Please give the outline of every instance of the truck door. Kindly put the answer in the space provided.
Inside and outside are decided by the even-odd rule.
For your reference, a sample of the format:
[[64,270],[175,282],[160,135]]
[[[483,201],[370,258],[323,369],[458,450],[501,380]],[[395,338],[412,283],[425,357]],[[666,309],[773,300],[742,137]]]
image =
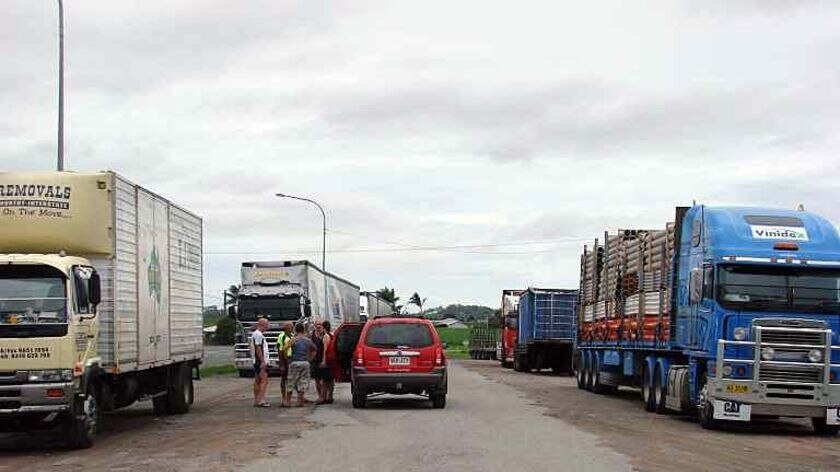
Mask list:
[[707,327],[710,309],[708,305],[703,305],[704,253],[703,211],[702,206],[700,211],[696,213],[692,225],[692,238],[689,259],[688,310],[689,308],[687,340],[690,347],[695,348],[699,347],[703,338],[701,334]]
[[140,364],[146,364],[169,359],[170,355],[169,318],[169,240],[168,209],[166,202],[158,199],[154,195],[138,189],[137,236],[138,316],[138,355]]
[[348,382],[350,379],[350,375],[352,367],[352,357],[355,350],[363,327],[363,323],[353,322],[347,322],[340,325],[333,334],[333,339],[328,347],[326,356],[336,382]]

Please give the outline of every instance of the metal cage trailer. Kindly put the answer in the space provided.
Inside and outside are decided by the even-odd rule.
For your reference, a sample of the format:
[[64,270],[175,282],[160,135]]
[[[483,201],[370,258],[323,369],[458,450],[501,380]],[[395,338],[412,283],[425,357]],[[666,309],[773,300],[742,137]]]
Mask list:
[[581,260],[577,377],[579,387],[598,393],[612,393],[620,386],[639,386],[644,407],[647,411],[696,413],[702,427],[712,429],[733,422],[747,422],[760,417],[810,417],[816,434],[835,435],[840,427],[840,238],[832,223],[810,212],[763,208],[723,208],[696,206],[677,208],[675,221],[661,230],[623,230],[585,248]]

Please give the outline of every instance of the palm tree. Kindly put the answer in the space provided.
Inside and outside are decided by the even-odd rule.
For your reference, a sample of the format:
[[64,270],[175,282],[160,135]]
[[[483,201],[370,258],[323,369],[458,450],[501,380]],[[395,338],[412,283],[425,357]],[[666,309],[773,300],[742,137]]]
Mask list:
[[390,303],[396,307],[398,301],[400,297],[396,296],[394,288],[390,288],[386,286],[376,291],[376,295],[380,298]]
[[410,298],[408,303],[411,304],[415,305],[419,308],[421,317],[423,314],[423,306],[425,303],[427,299],[425,298],[421,298],[419,294],[416,291]]

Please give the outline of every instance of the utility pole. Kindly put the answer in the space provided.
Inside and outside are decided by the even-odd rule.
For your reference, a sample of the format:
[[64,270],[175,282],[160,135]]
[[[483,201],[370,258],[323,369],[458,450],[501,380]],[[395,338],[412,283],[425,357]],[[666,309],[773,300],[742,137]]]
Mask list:
[[58,89],[58,125],[57,148],[57,171],[64,171],[64,79],[64,17],[63,0],[57,0],[59,11],[59,66]]

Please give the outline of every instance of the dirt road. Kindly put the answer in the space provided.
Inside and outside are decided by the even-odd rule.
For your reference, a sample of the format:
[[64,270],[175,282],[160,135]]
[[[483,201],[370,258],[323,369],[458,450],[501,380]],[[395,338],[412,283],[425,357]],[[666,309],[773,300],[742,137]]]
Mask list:
[[837,470],[840,463],[840,438],[815,438],[805,422],[776,421],[725,432],[707,432],[687,417],[648,414],[642,410],[635,391],[623,390],[615,396],[599,396],[576,389],[573,378],[511,372],[490,361],[463,361],[453,365],[450,374],[451,391],[446,410],[433,410],[427,401],[400,399],[390,402],[374,401],[366,410],[352,410],[346,385],[338,388],[336,405],[295,409],[256,409],[250,406],[249,380],[231,376],[213,377],[198,383],[198,401],[190,415],[157,418],[146,403],[107,416],[106,429],[92,450],[66,451],[52,434],[24,435],[0,435],[0,472],[58,470],[65,472],[99,470],[140,472],[191,471],[210,472],[236,470],[256,471],[413,471],[450,469],[491,471],[580,470],[707,471]]

